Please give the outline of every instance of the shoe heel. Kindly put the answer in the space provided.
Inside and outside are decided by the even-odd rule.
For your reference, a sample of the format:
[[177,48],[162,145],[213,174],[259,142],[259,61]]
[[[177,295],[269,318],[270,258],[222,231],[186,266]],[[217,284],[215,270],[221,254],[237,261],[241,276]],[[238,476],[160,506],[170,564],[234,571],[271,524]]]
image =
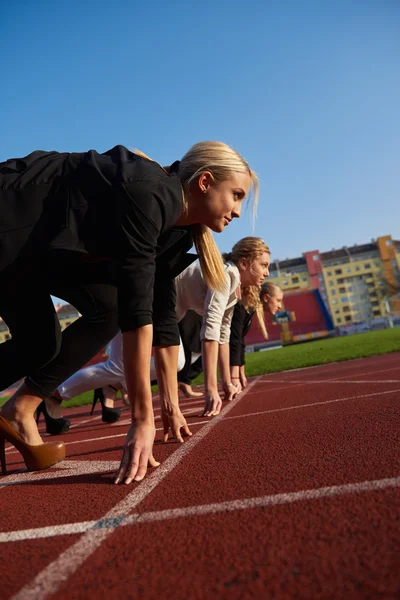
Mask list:
[[19,434],[14,431],[7,420],[0,414],[0,459],[3,475],[7,473],[6,467],[5,448],[5,442],[6,440],[21,454],[26,466],[29,471],[36,471],[46,469],[56,464],[65,458],[65,446],[63,442],[44,444],[32,446],[26,443]]
[[102,389],[103,388],[98,388],[94,390],[92,406],[90,415],[93,415],[94,410],[98,400],[101,402],[103,394]]
[[[53,418],[48,412],[45,399],[39,405],[36,411],[36,423],[38,424],[39,419],[41,414],[43,414],[45,420],[46,426],[46,432],[50,435],[57,435],[65,433],[69,430],[70,425],[70,421],[67,419],[62,417],[58,418]],[[59,398],[52,396],[50,398],[59,402]]]
[[119,420],[121,411],[118,409],[105,406],[105,400],[103,388],[98,388],[94,390],[94,394],[91,414],[93,414],[94,408],[98,400],[101,404],[102,416],[102,421],[105,423],[111,424]]
[[0,459],[1,463],[2,475],[6,475],[7,473],[6,465],[5,446],[5,438],[1,436],[0,441]]
[[44,401],[42,401],[39,405],[36,410],[36,424],[38,425],[41,414],[44,413],[43,408]]

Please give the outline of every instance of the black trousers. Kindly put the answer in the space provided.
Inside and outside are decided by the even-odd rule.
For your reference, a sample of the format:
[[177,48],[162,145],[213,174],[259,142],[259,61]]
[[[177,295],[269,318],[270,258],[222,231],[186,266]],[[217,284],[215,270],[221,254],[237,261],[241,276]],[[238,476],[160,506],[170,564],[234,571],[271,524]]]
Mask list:
[[[77,254],[60,252],[53,253],[39,264],[21,260],[0,273],[0,315],[9,327],[12,337],[0,345],[0,390],[4,389],[24,377],[27,385],[33,393],[43,397],[49,397],[57,387],[94,357],[118,332],[117,290],[108,262],[86,263]],[[62,332],[50,295],[56,296],[72,304],[82,315]]]
[[200,332],[202,324],[202,317],[195,312],[190,310],[186,314],[183,319],[179,322],[178,326],[185,355],[185,364],[182,370],[178,374],[178,381],[183,383],[190,384],[203,370],[201,355],[192,365],[191,359],[193,351],[197,353],[201,352]]

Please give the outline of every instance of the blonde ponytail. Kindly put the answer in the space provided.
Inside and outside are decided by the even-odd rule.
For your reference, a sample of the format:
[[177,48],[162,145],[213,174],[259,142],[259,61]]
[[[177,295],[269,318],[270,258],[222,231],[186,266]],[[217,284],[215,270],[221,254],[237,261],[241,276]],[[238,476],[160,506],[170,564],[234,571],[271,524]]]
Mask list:
[[260,298],[260,288],[257,286],[249,286],[242,289],[242,298],[241,302],[248,312],[252,309],[256,315],[259,328],[261,330],[262,334],[267,341],[268,337],[268,333],[265,325],[265,321],[264,308]]
[[208,288],[220,290],[224,287],[225,281],[224,264],[220,253],[216,245],[210,229],[202,224],[197,224],[192,226],[192,232],[194,244],[199,258],[202,274]]

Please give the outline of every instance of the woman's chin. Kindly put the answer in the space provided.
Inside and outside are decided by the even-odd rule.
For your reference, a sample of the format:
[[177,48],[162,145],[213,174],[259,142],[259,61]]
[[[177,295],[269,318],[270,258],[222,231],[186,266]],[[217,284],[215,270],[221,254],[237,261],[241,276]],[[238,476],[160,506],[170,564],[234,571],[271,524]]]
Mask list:
[[214,222],[214,223],[209,225],[210,229],[214,232],[219,233],[223,232],[225,228],[225,223],[223,222],[217,221],[219,222]]

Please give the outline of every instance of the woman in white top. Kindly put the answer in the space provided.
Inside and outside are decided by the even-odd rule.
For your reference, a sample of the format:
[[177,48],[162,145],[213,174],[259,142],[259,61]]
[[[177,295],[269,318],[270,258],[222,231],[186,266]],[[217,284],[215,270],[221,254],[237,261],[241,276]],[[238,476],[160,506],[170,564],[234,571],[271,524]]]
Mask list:
[[231,380],[229,354],[230,328],[234,307],[238,300],[243,297],[249,299],[248,305],[251,305],[251,298],[259,298],[259,288],[269,274],[270,254],[269,248],[261,238],[253,237],[246,237],[237,242],[230,253],[224,255],[225,265],[225,285],[221,291],[212,290],[208,288],[203,278],[201,268],[198,262],[192,264],[175,279],[177,298],[176,306],[178,321],[182,320],[188,310],[192,310],[204,318],[200,334],[205,382],[205,405],[202,416],[213,416],[219,414],[222,404],[217,385],[217,367],[219,366],[225,399],[232,400],[238,391]]
[[[230,379],[229,356],[230,325],[235,304],[242,295],[249,298],[259,295],[259,287],[267,276],[270,259],[269,249],[261,238],[247,237],[237,242],[230,253],[224,255],[225,285],[222,291],[216,291],[208,288],[202,274],[199,261],[193,263],[175,279],[177,299],[176,307],[178,321],[182,320],[188,310],[192,310],[203,317],[203,323],[200,334],[205,374],[206,400],[202,416],[212,416],[219,413],[222,403],[217,388],[217,369],[218,355],[225,398],[231,400],[237,392]],[[110,344],[109,361],[84,368],[72,376],[58,388],[58,399],[66,400],[91,389],[117,385],[127,388],[124,377],[122,350],[122,334],[118,334]],[[119,410],[111,408],[112,404],[107,401],[107,406],[103,407],[103,413],[118,412],[112,420],[102,419],[109,423],[119,419]],[[185,360],[182,344],[179,350],[178,371],[183,367]],[[183,441],[179,427],[172,427],[172,433],[179,441]],[[186,435],[191,435],[185,420],[182,417],[180,425]],[[154,359],[152,359],[151,378],[156,379]],[[165,428],[165,436],[168,437],[168,418],[163,418]],[[114,395],[111,390],[107,390],[107,397]]]

